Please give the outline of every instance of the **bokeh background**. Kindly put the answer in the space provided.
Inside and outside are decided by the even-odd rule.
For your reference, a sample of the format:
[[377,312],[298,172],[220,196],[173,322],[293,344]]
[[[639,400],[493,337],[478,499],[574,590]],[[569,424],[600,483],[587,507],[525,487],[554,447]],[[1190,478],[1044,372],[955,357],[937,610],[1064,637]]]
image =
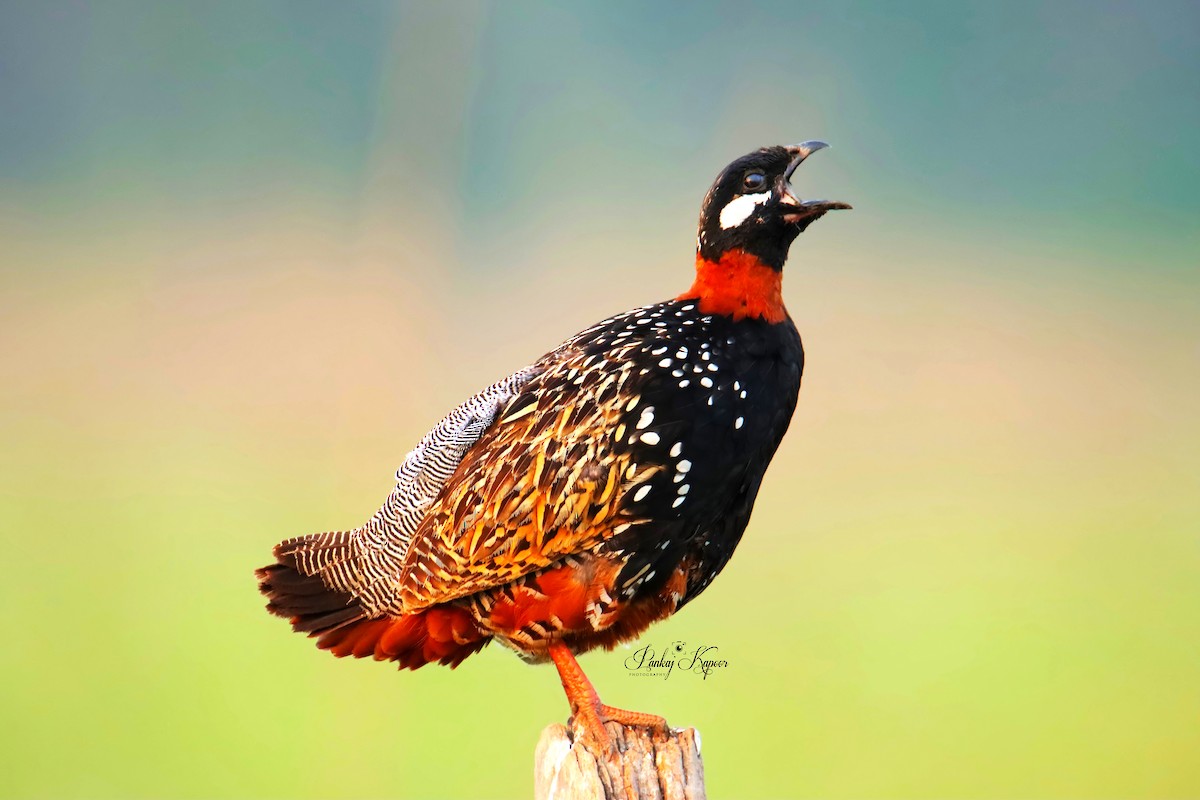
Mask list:
[[3,548],[0,737],[0,794],[10,797],[528,797],[536,736],[567,712],[555,675],[493,646],[461,667],[399,674],[385,665],[332,660],[263,612],[251,573],[282,537],[358,524],[379,505],[405,452],[447,408],[602,316],[673,295],[690,283],[696,209],[711,179],[727,161],[759,145],[822,137],[834,144],[799,171],[798,191],[856,205],[817,224],[794,246],[784,292],[810,353],[800,405],[735,561],[705,595],[638,644],[715,644],[731,666],[708,680],[629,678],[620,651],[583,658],[607,702],[655,711],[702,730],[711,795],[726,797],[1182,798],[1200,796],[1200,307],[1200,50],[1200,11],[1193,2],[633,3],[110,2],[0,4],[0,540]]

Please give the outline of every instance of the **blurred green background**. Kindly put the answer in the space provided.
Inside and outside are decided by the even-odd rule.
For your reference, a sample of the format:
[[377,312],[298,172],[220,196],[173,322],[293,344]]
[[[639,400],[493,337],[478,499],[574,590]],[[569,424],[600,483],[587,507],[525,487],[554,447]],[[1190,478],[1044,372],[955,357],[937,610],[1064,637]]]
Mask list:
[[1200,11],[1193,2],[835,3],[530,3],[124,2],[0,4],[0,534],[4,556],[0,794],[10,797],[529,797],[536,736],[568,712],[555,674],[493,646],[454,672],[332,660],[263,612],[251,573],[282,537],[358,524],[379,506],[407,449],[447,408],[604,315],[674,295],[690,283],[696,210],[714,174],[756,146],[821,137],[835,145],[800,170],[798,191],[856,205],[817,224],[794,246],[784,292],[810,354],[800,405],[736,559],[701,598],[638,644],[716,644],[731,666],[711,678],[630,679],[621,650],[582,659],[606,700],[700,728],[712,796],[867,798],[1175,798],[1200,796],[1200,273]]

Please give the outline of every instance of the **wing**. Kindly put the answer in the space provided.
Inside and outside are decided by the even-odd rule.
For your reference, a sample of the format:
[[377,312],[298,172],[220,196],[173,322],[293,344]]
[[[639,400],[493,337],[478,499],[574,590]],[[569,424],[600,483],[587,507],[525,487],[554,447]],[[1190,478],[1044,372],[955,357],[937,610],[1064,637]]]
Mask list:
[[611,444],[618,430],[620,375],[580,370],[570,357],[553,365],[527,384],[506,406],[493,425],[466,455],[421,524],[407,555],[398,590],[404,613],[508,582],[574,553],[592,548],[621,526],[633,524],[616,513],[629,465]]
[[[634,329],[623,317],[647,314],[639,309],[590,329],[539,362],[541,369],[507,402],[494,423],[469,450],[422,521],[408,551],[398,587],[399,604],[391,613],[407,613],[510,582],[573,554],[588,551],[654,518],[657,529],[668,529],[675,510],[664,494],[649,498],[649,486],[669,481],[673,425],[688,425],[686,414],[678,424],[657,416],[643,394],[660,377],[632,352],[653,349],[657,334],[619,338],[610,332]],[[661,497],[667,505],[650,502]]]

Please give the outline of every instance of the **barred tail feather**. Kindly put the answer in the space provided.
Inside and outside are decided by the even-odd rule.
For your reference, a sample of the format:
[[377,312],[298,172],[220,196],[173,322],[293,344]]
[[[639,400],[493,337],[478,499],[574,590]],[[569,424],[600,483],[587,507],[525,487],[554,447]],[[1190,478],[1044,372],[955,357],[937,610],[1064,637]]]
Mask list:
[[491,637],[479,628],[473,616],[464,609],[451,606],[435,606],[401,617],[372,615],[351,593],[330,586],[329,581],[351,557],[344,533],[326,533],[286,540],[273,549],[278,562],[256,570],[260,590],[268,599],[267,610],[290,621],[294,630],[318,639],[317,646],[338,656],[371,657],[398,662],[401,668],[415,669],[434,661],[454,667],[487,644]]
[[260,590],[268,599],[267,610],[274,614],[290,620],[295,631],[319,635],[365,618],[366,612],[350,593],[330,587],[321,576],[321,567],[341,562],[348,554],[344,542],[345,534],[318,534],[286,540],[273,548],[277,563],[256,570]]

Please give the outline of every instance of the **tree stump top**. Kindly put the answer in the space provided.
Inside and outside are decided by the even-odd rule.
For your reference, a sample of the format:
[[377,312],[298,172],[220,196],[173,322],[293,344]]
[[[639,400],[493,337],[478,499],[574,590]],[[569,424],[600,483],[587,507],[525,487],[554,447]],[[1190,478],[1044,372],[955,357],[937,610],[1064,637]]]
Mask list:
[[705,800],[703,767],[700,752],[700,735],[694,728],[672,729],[668,735],[610,722],[605,725],[617,752],[616,759],[592,748],[587,739],[576,736],[564,725],[552,724],[543,731],[535,753],[535,800],[698,800]]

